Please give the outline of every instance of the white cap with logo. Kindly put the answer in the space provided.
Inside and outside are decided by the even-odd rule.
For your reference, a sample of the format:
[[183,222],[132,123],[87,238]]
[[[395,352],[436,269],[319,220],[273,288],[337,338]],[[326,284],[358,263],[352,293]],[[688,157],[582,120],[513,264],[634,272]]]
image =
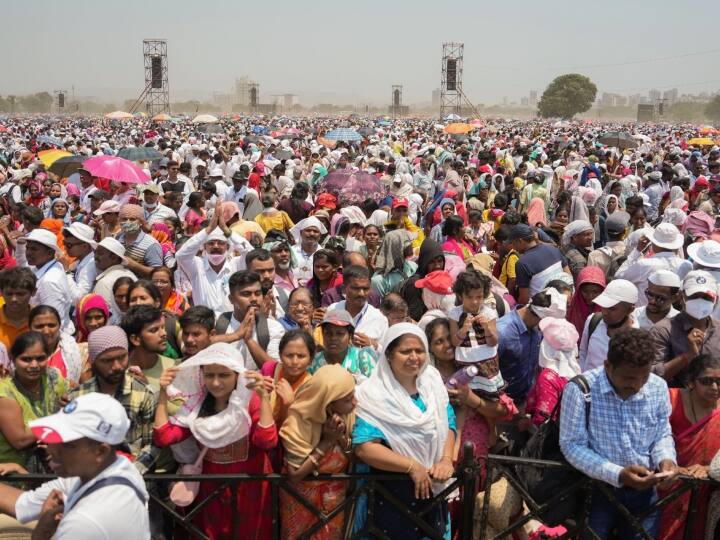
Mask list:
[[603,292],[592,301],[603,308],[609,308],[614,306],[621,302],[636,304],[638,300],[638,291],[636,286],[630,281],[621,279],[615,279],[608,284]]
[[693,270],[686,275],[683,281],[683,291],[686,296],[689,297],[699,293],[706,294],[713,297],[713,299],[717,297],[717,283],[713,276],[709,272],[701,270]]
[[73,400],[57,413],[30,422],[29,427],[39,441],[49,444],[58,444],[70,442],[83,438],[88,438],[95,441],[112,445],[118,445],[124,442],[126,434],[130,426],[130,422],[123,406],[115,399],[109,395],[93,392],[78,397]]

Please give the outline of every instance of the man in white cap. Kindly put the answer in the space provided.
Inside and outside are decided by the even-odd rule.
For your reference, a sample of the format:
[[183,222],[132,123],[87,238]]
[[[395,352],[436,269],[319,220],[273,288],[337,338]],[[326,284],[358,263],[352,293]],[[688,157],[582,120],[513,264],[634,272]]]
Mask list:
[[327,233],[327,230],[317,217],[312,216],[302,220],[289,230],[295,239],[295,244],[291,248],[297,263],[294,273],[300,285],[304,287],[313,276],[313,260],[314,254],[319,248],[319,240],[322,235]]
[[[207,227],[190,238],[176,253],[176,259],[179,266],[185,273],[192,285],[194,305],[206,305],[215,311],[216,316],[233,309],[229,296],[229,278],[235,272],[245,268],[244,255],[253,249],[252,245],[244,238],[230,230],[226,223],[221,209],[222,201],[218,199],[214,214]],[[203,248],[205,254],[201,257],[195,254]],[[234,256],[233,251],[239,252],[241,256]]]
[[124,443],[130,422],[121,404],[108,394],[90,393],[70,401],[59,413],[37,419],[28,425],[39,442],[46,444],[51,467],[59,478],[45,483],[35,490],[25,492],[14,487],[0,484],[0,511],[15,517],[22,523],[38,520],[32,538],[54,538],[58,540],[72,540],[84,538],[119,538],[150,539],[150,533],[147,503],[149,498],[141,475],[127,458],[116,455],[117,448]]
[[137,280],[135,274],[125,267],[123,263],[125,256],[125,248],[119,241],[111,237],[106,237],[98,244],[94,254],[94,258],[95,264],[98,274],[95,281],[93,292],[102,296],[114,314],[121,315],[114,298],[113,289],[116,280],[124,276]]
[[146,184],[142,190],[142,204],[145,214],[145,221],[150,225],[157,223],[163,223],[165,219],[177,217],[176,213],[170,208],[164,205],[159,202],[160,194],[160,187],[156,184]]
[[56,235],[45,229],[35,229],[26,236],[17,239],[16,258],[19,266],[29,266],[37,277],[36,292],[31,299],[31,305],[48,305],[54,307],[58,312],[61,318],[62,329],[71,334],[74,334],[74,326],[69,316],[70,310],[74,304],[70,291],[69,281],[61,262],[55,257],[61,253],[57,243]]
[[97,274],[94,258],[94,249],[98,246],[94,239],[94,230],[88,225],[78,222],[74,222],[63,228],[64,245],[68,256],[76,258],[77,262],[70,275],[68,282],[72,299],[75,304],[85,295],[91,292],[95,282]]
[[[647,277],[656,270],[663,269],[674,272],[682,279],[692,268],[692,264],[675,253],[683,246],[684,240],[683,234],[673,225],[669,223],[661,223],[653,230],[648,229],[635,248],[628,256],[625,262],[620,266],[615,274],[615,278],[631,281],[641,292],[647,288]],[[653,254],[650,258],[644,256],[646,249],[651,243]],[[638,306],[643,306],[647,304],[647,299],[642,295],[638,301]]]
[[656,324],[666,319],[672,319],[680,312],[673,307],[673,304],[678,298],[682,282],[678,275],[668,270],[655,270],[648,278],[648,285],[644,292],[648,305],[635,308],[633,315],[638,324],[639,328],[650,331]]
[[700,354],[715,356],[720,355],[720,322],[712,316],[718,300],[717,283],[711,274],[702,270],[693,270],[686,275],[682,285],[684,301],[684,308],[675,318],[661,321],[650,331],[657,349],[656,361],[652,371],[665,379],[670,386],[681,387],[685,383],[687,368],[692,360]]
[[601,312],[592,314],[586,319],[580,344],[579,355],[580,366],[583,372],[602,366],[606,360],[610,338],[615,334],[627,328],[638,328],[638,324],[632,314],[638,301],[638,290],[634,284],[624,279],[615,279],[609,283],[603,292],[592,301],[601,308]]

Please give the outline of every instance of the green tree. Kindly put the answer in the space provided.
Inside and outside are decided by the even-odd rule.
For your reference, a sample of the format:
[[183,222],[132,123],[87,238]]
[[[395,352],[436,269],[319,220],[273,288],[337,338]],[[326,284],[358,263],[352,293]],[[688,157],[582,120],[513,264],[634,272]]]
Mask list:
[[593,103],[597,92],[597,87],[589,78],[579,74],[565,74],[555,78],[545,90],[538,105],[538,113],[542,118],[557,117],[570,119],[576,114],[589,110]]
[[42,92],[35,94],[40,110],[39,112],[50,112],[53,104],[54,98],[47,92]]
[[720,94],[718,94],[706,105],[704,111],[707,118],[713,121],[720,121]]

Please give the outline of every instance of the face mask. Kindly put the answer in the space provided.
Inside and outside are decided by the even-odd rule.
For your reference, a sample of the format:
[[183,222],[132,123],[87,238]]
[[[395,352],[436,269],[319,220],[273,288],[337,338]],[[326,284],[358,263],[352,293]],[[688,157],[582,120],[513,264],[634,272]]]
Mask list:
[[159,172],[160,176],[162,176],[164,177],[168,175],[168,171],[165,169],[160,169]]
[[225,253],[219,254],[213,254],[207,253],[207,257],[209,261],[212,265],[219,265],[225,262],[226,258],[226,254]]
[[685,306],[685,312],[691,317],[697,320],[701,320],[706,318],[712,314],[714,307],[714,302],[700,298],[686,301]]
[[136,222],[124,222],[120,224],[122,232],[126,234],[134,234],[139,232],[141,228],[140,223]]
[[143,206],[145,209],[150,211],[154,209],[158,206],[157,203],[151,204],[144,202],[143,201]]

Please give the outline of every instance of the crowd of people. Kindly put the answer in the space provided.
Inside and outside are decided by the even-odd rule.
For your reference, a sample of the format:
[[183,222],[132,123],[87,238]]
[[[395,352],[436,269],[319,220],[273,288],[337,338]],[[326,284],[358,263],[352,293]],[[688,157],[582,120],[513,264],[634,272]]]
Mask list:
[[[0,510],[24,522],[36,520],[36,538],[172,538],[174,526],[157,500],[183,514],[194,512],[193,522],[209,539],[229,538],[235,522],[242,538],[271,538],[274,504],[278,504],[282,538],[297,538],[316,525],[317,517],[286,489],[275,502],[267,481],[242,483],[236,493],[214,480],[151,485],[151,499],[142,478],[146,473],[284,474],[301,497],[322,512],[329,513],[349,496],[347,479],[309,480],[320,473],[381,472],[395,477],[382,487],[413,513],[448,486],[469,442],[482,470],[473,497],[488,485],[483,458],[511,442],[518,449],[548,422],[558,423],[561,454],[574,468],[597,481],[587,519],[597,537],[639,538],[624,514],[605,495],[609,489],[654,539],[683,538],[691,499],[688,492],[656,511],[652,503],[678,487],[682,477],[720,479],[720,147],[690,145],[698,126],[492,120],[473,121],[461,136],[448,133],[447,120],[259,117],[227,117],[214,124],[194,124],[188,117],[160,123],[141,116],[120,123],[99,118],[7,117],[0,127],[0,474],[55,473],[61,477],[32,491],[0,485]],[[312,537],[331,540],[363,532],[368,515],[387,538],[424,538],[429,530],[450,539],[458,533],[457,490],[420,516],[421,526],[383,496],[363,497],[321,526]],[[720,517],[720,490],[705,482],[695,503],[692,538],[714,538]],[[92,159],[133,154],[145,177],[139,182],[93,175]],[[536,521],[529,538],[547,538],[547,525]],[[57,151],[70,166],[59,168],[46,151]],[[192,507],[210,495],[214,498],[197,513]]]

